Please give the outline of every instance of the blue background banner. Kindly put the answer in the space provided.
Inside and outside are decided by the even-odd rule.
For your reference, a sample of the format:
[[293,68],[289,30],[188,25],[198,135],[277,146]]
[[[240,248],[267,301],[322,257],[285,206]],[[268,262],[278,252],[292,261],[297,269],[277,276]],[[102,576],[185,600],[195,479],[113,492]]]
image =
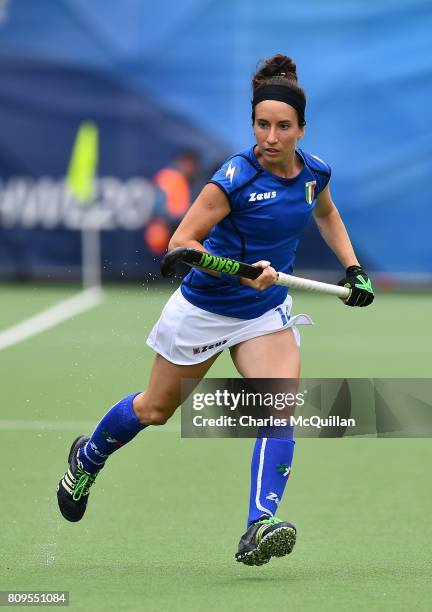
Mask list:
[[[80,254],[77,229],[66,219],[68,202],[62,184],[79,123],[90,118],[99,126],[101,144],[99,174],[102,185],[96,207],[100,216],[112,214],[107,226],[105,218],[103,257],[116,275],[124,264],[138,275],[158,269],[155,256],[142,237],[146,226],[158,214],[163,216],[162,196],[150,179],[161,168],[170,164],[178,152],[187,147],[199,154],[201,185],[226,156],[253,143],[250,121],[250,78],[259,59],[281,51],[296,59],[300,81],[308,93],[307,134],[301,146],[326,160],[332,168],[331,192],[348,228],[361,262],[370,270],[406,277],[427,277],[432,272],[432,242],[429,237],[432,213],[427,195],[432,163],[432,3],[428,0],[383,0],[371,4],[360,0],[298,3],[276,0],[265,10],[260,1],[163,0],[157,4],[146,1],[10,0],[2,5],[0,20],[0,272],[13,275],[26,269],[29,276],[53,266],[78,266]],[[312,225],[306,232],[299,255],[298,268],[337,268],[337,264]],[[55,222],[45,219],[42,181],[53,181],[48,209]],[[141,181],[132,206],[126,194],[130,179]],[[120,199],[109,195],[108,181],[114,181]],[[121,221],[135,214],[132,224]],[[110,199],[109,214],[102,207]]]

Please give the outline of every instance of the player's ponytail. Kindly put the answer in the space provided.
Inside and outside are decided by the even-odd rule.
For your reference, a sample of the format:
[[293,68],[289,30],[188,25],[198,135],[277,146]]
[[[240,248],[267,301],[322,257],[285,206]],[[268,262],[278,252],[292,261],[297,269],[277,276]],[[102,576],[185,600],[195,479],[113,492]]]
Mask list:
[[[282,54],[275,54],[275,55],[261,62],[252,78],[252,91],[253,95],[252,106],[252,122],[254,122],[255,115],[254,108],[257,103],[265,99],[275,99],[283,101],[293,106],[297,112],[300,128],[306,124],[304,114],[306,103],[306,97],[303,88],[298,84],[296,63],[289,57]],[[275,94],[278,90],[281,95]]]

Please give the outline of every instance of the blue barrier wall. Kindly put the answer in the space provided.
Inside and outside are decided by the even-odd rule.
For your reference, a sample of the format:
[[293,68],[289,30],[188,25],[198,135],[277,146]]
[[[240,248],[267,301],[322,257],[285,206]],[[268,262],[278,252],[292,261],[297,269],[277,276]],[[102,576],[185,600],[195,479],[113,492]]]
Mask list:
[[[0,174],[3,179],[0,214],[4,214],[4,194],[10,199],[10,176],[53,177],[59,180],[64,173],[77,127],[82,119],[92,118],[101,126],[101,176],[113,176],[124,181],[133,176],[149,177],[186,144],[199,151],[208,172],[224,156],[253,142],[250,124],[250,77],[258,60],[280,50],[292,56],[298,64],[299,77],[308,94],[307,132],[303,147],[325,159],[333,167],[331,190],[350,232],[361,261],[371,269],[399,274],[430,274],[432,270],[432,242],[429,237],[432,215],[426,192],[431,172],[432,124],[432,3],[428,0],[381,0],[373,3],[360,0],[310,0],[304,3],[276,0],[264,8],[259,0],[214,1],[196,0],[150,2],[144,1],[72,0],[10,0],[0,26]],[[334,265],[313,228],[308,229],[298,263],[310,267]],[[3,232],[23,231],[10,224]],[[144,208],[151,206],[151,198],[142,203]]]

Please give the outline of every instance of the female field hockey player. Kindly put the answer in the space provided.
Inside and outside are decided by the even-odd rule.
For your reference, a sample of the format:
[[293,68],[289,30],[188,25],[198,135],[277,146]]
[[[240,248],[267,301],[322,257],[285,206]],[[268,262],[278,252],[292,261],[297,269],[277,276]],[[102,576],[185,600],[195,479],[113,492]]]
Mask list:
[[[91,436],[80,436],[73,442],[68,458],[69,468],[58,484],[58,503],[62,514],[68,521],[79,521],[85,513],[90,488],[110,455],[129,442],[145,427],[165,424],[180,404],[180,385],[183,378],[202,379],[220,353],[221,347],[229,349],[236,368],[246,378],[299,378],[300,369],[298,325],[312,323],[306,315],[291,316],[292,300],[286,288],[274,285],[277,270],[291,274],[300,234],[312,214],[324,239],[347,271],[341,283],[351,288],[351,294],[345,303],[350,306],[368,306],[374,299],[371,283],[356,257],[346,230],[329,192],[330,167],[323,161],[297,147],[304,134],[306,97],[297,80],[296,67],[290,58],[279,54],[266,60],[253,77],[252,121],[256,144],[231,157],[215,174],[199,195],[172,237],[169,248],[188,247],[251,263],[263,270],[255,281],[193,269],[168,301],[147,342],[156,352],[147,390],[124,397],[106,413]],[[291,553],[296,539],[296,527],[275,517],[292,463],[294,441],[291,434],[285,438],[257,437],[251,463],[251,488],[247,529],[240,541],[236,559],[248,565],[262,565],[273,557]]]

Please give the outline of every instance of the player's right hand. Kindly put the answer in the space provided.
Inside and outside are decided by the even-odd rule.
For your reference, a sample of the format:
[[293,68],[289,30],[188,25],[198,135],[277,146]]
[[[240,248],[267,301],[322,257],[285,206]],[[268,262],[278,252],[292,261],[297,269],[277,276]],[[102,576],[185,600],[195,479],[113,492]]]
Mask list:
[[269,261],[261,260],[251,265],[257,267],[262,268],[262,272],[258,278],[254,280],[243,278],[241,280],[241,284],[248,286],[259,291],[263,291],[274,284],[277,280],[277,273],[275,269],[271,266]]

